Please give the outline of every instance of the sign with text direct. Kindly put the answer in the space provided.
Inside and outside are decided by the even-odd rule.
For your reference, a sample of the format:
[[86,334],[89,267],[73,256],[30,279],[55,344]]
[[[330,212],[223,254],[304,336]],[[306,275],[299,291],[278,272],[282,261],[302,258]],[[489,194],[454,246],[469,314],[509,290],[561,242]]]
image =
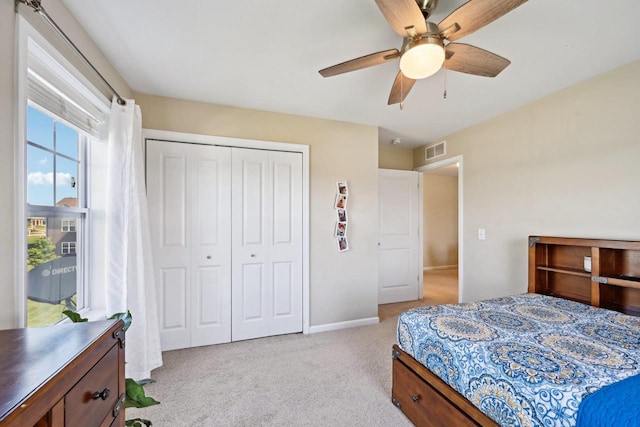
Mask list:
[[77,283],[77,264],[75,255],[70,255],[40,264],[28,272],[28,298],[34,301],[54,304],[58,304],[63,301],[70,298],[76,293]]

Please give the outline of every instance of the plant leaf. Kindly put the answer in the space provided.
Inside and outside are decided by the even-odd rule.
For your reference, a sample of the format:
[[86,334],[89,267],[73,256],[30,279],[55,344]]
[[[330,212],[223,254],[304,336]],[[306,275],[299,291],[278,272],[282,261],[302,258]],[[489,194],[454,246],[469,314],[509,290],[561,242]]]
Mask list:
[[132,321],[132,315],[130,311],[125,312],[127,313],[115,313],[107,319],[112,320],[117,320],[122,319],[125,324],[124,328],[126,332],[130,326]]
[[125,407],[143,408],[154,405],[159,404],[160,402],[151,397],[146,396],[143,386],[134,380],[130,378],[125,379],[126,392]]
[[64,310],[62,313],[68,317],[72,322],[77,323],[88,322],[88,318],[83,318],[79,313],[71,311],[72,310]]

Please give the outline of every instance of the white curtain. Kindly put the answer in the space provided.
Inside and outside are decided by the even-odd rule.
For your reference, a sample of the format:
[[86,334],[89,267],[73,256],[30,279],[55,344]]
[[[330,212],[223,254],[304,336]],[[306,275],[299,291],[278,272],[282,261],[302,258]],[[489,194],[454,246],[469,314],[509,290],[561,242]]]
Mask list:
[[157,302],[155,289],[150,232],[148,224],[148,211],[146,197],[140,109],[133,100],[126,100],[127,104],[121,107],[114,98],[111,109],[108,148],[106,229],[105,247],[106,251],[106,309],[108,315],[131,310],[133,321],[126,335],[126,376],[137,380],[150,377],[152,370],[162,365]]

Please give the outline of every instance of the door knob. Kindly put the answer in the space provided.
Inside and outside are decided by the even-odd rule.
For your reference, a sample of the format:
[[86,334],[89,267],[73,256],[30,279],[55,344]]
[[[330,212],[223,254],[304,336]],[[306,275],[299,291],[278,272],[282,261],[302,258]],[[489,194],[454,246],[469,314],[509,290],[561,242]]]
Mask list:
[[206,258],[207,259],[209,260],[213,258],[212,257],[211,255],[207,255]]
[[253,258],[257,257],[256,256],[256,254],[251,254],[250,256]]

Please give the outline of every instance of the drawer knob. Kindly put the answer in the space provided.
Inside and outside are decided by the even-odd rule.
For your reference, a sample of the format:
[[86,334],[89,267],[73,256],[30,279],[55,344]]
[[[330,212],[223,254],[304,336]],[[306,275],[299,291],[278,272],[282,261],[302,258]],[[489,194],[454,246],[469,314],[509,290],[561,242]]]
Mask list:
[[93,395],[93,399],[95,400],[100,399],[105,400],[109,397],[110,393],[110,390],[107,388],[100,392],[95,392]]
[[421,399],[420,395],[413,395],[411,399],[412,399],[413,402],[417,402]]

